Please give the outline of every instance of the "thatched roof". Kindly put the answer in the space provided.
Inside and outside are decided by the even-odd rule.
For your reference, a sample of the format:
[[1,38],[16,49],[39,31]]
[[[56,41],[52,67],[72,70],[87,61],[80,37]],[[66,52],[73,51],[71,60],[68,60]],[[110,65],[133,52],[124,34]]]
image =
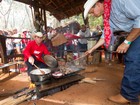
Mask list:
[[35,3],[37,7],[38,6],[40,8],[44,9],[50,12],[52,16],[53,15],[55,17],[59,20],[60,20],[71,17],[72,16],[77,15],[83,12],[83,6],[86,1],[87,0],[14,0],[17,1],[27,4],[32,5]]

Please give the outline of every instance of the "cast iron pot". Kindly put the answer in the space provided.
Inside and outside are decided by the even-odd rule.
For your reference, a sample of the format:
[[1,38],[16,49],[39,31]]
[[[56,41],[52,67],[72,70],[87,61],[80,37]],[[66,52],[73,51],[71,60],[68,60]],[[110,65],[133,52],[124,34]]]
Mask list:
[[33,83],[38,82],[42,82],[46,80],[49,80],[51,77],[51,70],[50,69],[42,68],[40,69],[46,73],[44,74],[43,74],[39,71],[41,70],[36,69],[31,71],[30,74],[31,80]]

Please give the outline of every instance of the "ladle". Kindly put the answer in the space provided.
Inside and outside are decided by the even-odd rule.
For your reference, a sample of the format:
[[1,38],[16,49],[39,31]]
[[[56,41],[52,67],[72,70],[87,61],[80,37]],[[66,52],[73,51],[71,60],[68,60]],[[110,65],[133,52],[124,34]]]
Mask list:
[[40,70],[41,73],[44,74],[46,73],[38,67],[38,66],[34,64],[35,67],[39,70]]

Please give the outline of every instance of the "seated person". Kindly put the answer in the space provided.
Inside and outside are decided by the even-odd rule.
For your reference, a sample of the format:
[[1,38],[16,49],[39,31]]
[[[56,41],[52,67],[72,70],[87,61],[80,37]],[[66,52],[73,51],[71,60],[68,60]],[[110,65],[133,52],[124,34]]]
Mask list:
[[30,73],[34,68],[34,64],[38,66],[40,68],[46,68],[48,67],[45,63],[42,58],[44,54],[45,55],[50,55],[50,53],[47,48],[43,43],[42,40],[43,42],[43,34],[40,32],[38,32],[33,35],[34,40],[30,41],[25,48],[23,52],[24,56],[24,60],[27,66],[27,72],[30,77]]

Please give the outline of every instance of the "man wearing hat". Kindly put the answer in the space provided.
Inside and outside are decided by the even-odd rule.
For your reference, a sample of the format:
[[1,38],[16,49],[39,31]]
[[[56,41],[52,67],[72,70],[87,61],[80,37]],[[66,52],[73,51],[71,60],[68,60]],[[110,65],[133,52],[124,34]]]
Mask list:
[[47,48],[43,43],[42,40],[43,42],[43,34],[40,32],[38,32],[34,34],[33,35],[34,40],[30,41],[27,45],[23,52],[24,56],[24,60],[28,68],[27,70],[28,74],[29,75],[30,75],[30,71],[32,70],[34,66],[33,66],[34,64],[38,66],[40,68],[46,68],[47,66],[44,62],[42,58],[43,55],[50,55],[50,53]]
[[120,94],[111,97],[108,99],[114,102],[123,104],[132,102],[133,103],[139,103],[139,99],[138,96],[140,93],[140,67],[139,69],[140,61],[140,35],[140,8],[139,3],[140,5],[140,0],[87,0],[87,1],[84,6],[84,17],[86,18],[88,13],[96,17],[103,15],[104,23],[104,29],[103,34],[97,44],[87,51],[86,54],[90,54],[91,53],[99,47],[105,43],[107,49],[108,48],[109,48],[111,38],[113,35],[112,33],[116,31],[122,30],[129,33],[123,43],[121,43],[118,47],[116,51],[119,53],[125,53],[124,61],[125,65],[124,75],[122,79]]

